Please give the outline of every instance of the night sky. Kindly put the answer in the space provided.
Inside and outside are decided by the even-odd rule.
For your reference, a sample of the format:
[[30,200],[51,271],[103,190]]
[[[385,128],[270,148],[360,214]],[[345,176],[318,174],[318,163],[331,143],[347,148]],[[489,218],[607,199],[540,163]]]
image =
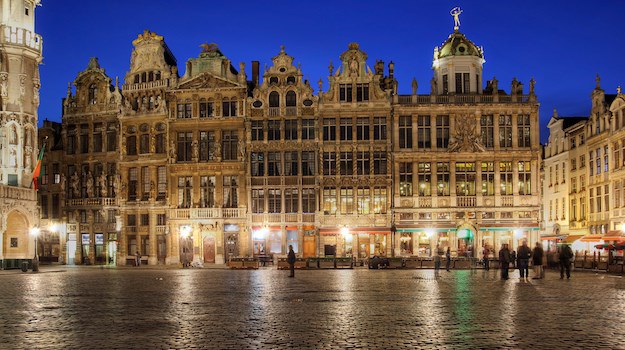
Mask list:
[[357,42],[368,55],[368,66],[373,67],[376,59],[395,62],[395,72],[401,94],[411,94],[411,78],[419,80],[419,94],[429,94],[433,49],[443,42],[453,30],[453,18],[448,14],[451,8],[459,6],[463,9],[460,31],[485,51],[484,82],[496,75],[500,87],[509,92],[511,80],[516,76],[529,90],[529,80],[534,76],[540,108],[541,141],[547,140],[546,125],[555,107],[562,116],[589,115],[590,94],[595,85],[595,74],[600,73],[602,86],[607,93],[615,93],[618,85],[625,87],[625,46],[619,39],[623,32],[623,17],[625,2],[621,1],[397,1],[261,1],[115,0],[43,0],[36,12],[36,31],[44,37],[44,59],[41,68],[42,85],[39,118],[61,121],[61,100],[66,94],[67,84],[86,68],[90,57],[98,57],[101,65],[110,77],[120,76],[120,85],[129,67],[132,42],[145,28],[162,35],[177,59],[180,75],[184,74],[186,60],[199,55],[202,42],[216,43],[236,68],[244,60],[249,80],[251,76],[251,60],[259,60],[262,68],[285,46],[315,90],[319,79],[323,78],[326,91],[329,62],[339,66],[339,56],[350,42]]

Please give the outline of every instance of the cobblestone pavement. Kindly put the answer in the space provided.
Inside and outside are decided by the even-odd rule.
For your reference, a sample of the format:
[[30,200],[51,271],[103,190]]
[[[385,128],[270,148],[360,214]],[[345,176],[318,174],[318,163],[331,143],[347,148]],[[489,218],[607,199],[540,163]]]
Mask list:
[[288,271],[269,269],[246,271],[195,269],[104,269],[59,267],[44,269],[39,273],[1,273],[0,281],[0,349],[81,348],[103,348],[180,349],[195,348],[218,349],[315,349],[522,348],[526,349],[601,348],[625,349],[625,279],[615,276],[591,273],[574,273],[571,280],[560,280],[556,273],[548,272],[545,280],[520,281],[511,270],[511,280],[500,281],[494,271],[443,271],[437,279],[432,270],[324,270],[296,271],[296,278],[287,278]]

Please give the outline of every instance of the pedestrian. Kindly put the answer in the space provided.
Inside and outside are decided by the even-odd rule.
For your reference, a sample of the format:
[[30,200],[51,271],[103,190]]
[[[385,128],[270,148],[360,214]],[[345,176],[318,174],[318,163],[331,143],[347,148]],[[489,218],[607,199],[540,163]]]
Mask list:
[[535,272],[533,279],[539,279],[543,278],[543,268],[542,266],[543,262],[543,258],[544,252],[540,242],[536,242],[536,245],[532,253],[532,257],[534,269],[534,274]]
[[446,254],[445,252],[446,260],[446,271],[450,272],[451,256],[450,251],[450,247],[447,247]]
[[512,263],[512,267],[513,269],[516,268],[516,251],[512,250],[511,252],[510,250],[510,262]]
[[137,267],[141,265],[141,255],[139,251],[136,251],[135,258],[136,261],[135,262]]
[[435,276],[438,276],[441,265],[441,259],[442,251],[438,245],[437,245],[434,257]]
[[290,273],[288,277],[294,277],[294,266],[296,259],[295,253],[292,245],[289,245],[289,250],[287,260],[290,269]]
[[483,263],[484,269],[485,271],[489,271],[489,256],[490,252],[487,245],[484,245],[483,252]]
[[519,260],[517,265],[519,270],[521,280],[522,279],[528,280],[529,276],[529,259],[531,256],[531,250],[527,245],[527,241],[523,240],[522,245],[518,249],[517,259]]
[[508,278],[508,274],[510,259],[510,252],[508,249],[508,245],[506,244],[502,244],[502,248],[499,252],[499,258],[501,273],[501,278],[505,280],[509,279]]
[[570,278],[571,264],[571,260],[573,257],[573,252],[568,244],[563,244],[560,249],[559,257],[560,267],[560,279],[563,279],[566,270],[566,276],[568,280]]

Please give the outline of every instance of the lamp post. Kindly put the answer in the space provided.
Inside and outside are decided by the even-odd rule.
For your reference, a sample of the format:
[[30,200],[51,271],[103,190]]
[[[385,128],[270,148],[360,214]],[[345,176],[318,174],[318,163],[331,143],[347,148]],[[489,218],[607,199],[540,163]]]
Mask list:
[[340,230],[340,232],[344,239],[344,253],[346,258],[347,256],[347,249],[348,239],[350,244],[351,242],[351,236],[350,229],[347,227],[342,227]]
[[184,268],[188,267],[189,263],[187,254],[188,244],[188,239],[192,229],[189,225],[185,225],[180,227],[180,237],[182,241],[182,255],[181,259],[183,264],[183,268]]
[[34,241],[35,247],[34,252],[34,256],[32,264],[32,268],[33,272],[38,272],[38,268],[39,263],[38,256],[38,251],[37,244],[38,246],[38,241],[37,241],[40,230],[38,227],[32,227],[30,231],[31,235],[35,236],[34,237]]

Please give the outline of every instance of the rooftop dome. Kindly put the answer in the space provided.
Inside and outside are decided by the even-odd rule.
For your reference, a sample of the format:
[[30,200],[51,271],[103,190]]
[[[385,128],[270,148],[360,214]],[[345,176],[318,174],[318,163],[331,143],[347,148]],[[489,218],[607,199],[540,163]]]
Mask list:
[[466,36],[458,31],[454,31],[448,38],[440,47],[435,48],[435,59],[443,58],[449,56],[476,56],[483,59],[483,49],[474,44],[473,42],[466,38]]

